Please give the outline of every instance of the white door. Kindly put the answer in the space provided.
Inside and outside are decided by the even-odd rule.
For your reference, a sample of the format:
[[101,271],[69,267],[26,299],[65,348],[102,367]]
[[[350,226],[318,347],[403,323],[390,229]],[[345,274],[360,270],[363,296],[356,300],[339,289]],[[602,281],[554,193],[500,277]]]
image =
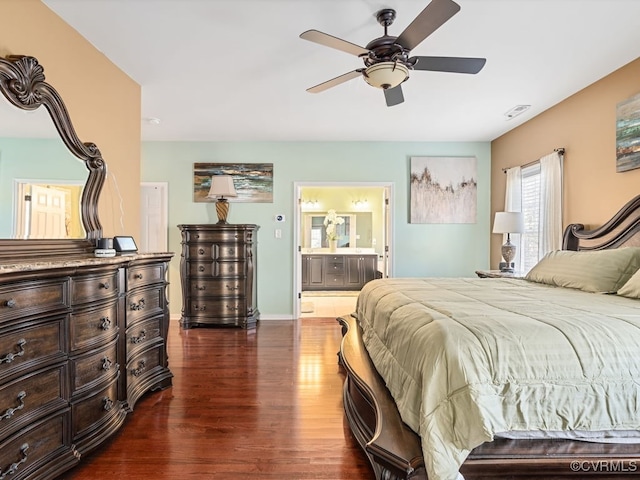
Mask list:
[[166,252],[168,248],[168,186],[167,182],[149,183],[146,182],[141,184],[141,235],[139,249],[140,252]]
[[45,187],[38,185],[31,185],[30,231],[29,238],[53,238],[58,239],[67,238],[66,217],[65,219],[66,207],[65,191],[50,187]]

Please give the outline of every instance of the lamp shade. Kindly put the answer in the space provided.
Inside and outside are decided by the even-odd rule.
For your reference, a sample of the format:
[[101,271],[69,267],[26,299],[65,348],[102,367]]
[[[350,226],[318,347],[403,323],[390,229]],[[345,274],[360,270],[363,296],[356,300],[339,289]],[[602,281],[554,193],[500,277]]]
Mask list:
[[496,212],[494,220],[493,233],[524,233],[524,218],[522,212]]
[[211,186],[207,198],[213,198],[236,197],[237,195],[234,185],[232,176],[228,175],[212,175]]
[[409,72],[406,66],[397,62],[381,62],[368,67],[364,73],[364,78],[366,82],[375,87],[384,89],[396,87],[408,78]]

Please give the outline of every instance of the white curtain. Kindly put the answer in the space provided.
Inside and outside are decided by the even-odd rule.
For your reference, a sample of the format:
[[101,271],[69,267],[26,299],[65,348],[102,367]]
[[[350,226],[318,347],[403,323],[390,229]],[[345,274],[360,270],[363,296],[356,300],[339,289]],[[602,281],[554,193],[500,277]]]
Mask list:
[[[522,212],[522,178],[521,167],[517,166],[506,170],[506,185],[505,204],[504,211],[513,212]],[[513,260],[515,271],[523,271],[523,262],[521,253],[523,250],[522,234],[511,234],[511,243],[516,246],[516,255]],[[507,234],[503,234],[503,244],[507,239]]]
[[540,259],[548,252],[561,249],[563,232],[562,225],[562,168],[563,158],[558,152],[554,152],[540,159],[540,207],[539,250],[538,254]]

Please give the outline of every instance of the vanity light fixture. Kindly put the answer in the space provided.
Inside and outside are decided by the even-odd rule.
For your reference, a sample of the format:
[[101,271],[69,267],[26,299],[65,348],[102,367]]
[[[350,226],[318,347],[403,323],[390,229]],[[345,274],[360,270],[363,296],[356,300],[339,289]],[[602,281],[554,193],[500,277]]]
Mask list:
[[218,224],[227,224],[227,218],[229,210],[229,204],[226,197],[236,197],[237,195],[234,185],[232,176],[228,175],[213,175],[211,181],[211,186],[207,198],[217,198],[216,207],[216,211],[218,218]]

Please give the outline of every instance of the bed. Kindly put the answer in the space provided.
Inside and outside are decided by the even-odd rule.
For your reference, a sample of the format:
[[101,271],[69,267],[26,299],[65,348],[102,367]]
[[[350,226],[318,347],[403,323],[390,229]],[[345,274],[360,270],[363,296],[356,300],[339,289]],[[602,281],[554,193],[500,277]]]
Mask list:
[[355,314],[338,319],[344,332],[339,358],[345,372],[344,407],[350,429],[368,457],[378,479],[478,480],[500,478],[553,478],[593,476],[597,478],[618,478],[621,474],[640,475],[640,241],[640,194],[600,228],[588,230],[581,224],[569,225],[565,231],[563,251],[550,253],[523,279],[436,278],[426,279],[379,279],[368,283],[360,293]]

